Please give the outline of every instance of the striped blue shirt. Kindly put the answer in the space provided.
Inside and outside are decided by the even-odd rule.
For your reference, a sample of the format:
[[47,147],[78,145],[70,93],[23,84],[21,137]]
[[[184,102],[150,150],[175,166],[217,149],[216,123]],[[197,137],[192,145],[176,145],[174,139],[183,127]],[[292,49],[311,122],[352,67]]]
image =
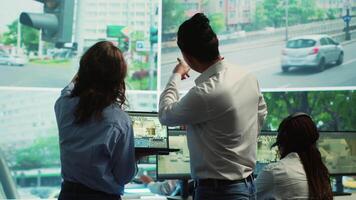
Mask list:
[[83,184],[92,189],[112,194],[122,195],[124,191],[124,185],[130,181],[135,176],[136,168],[134,150],[134,141],[132,125],[128,115],[117,105],[110,105],[103,110],[103,120],[97,121],[93,119],[83,124],[79,125],[75,123],[74,112],[79,100],[78,96],[71,98],[70,95],[74,85],[72,83],[62,90],[61,95],[55,103],[55,111],[59,133],[61,168],[61,173],[64,180]]

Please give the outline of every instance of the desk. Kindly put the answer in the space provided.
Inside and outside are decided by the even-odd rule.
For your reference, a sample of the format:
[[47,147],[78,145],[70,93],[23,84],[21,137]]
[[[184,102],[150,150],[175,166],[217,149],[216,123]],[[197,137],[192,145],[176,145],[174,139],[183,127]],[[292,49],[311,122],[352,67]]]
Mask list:
[[350,196],[337,196],[333,198],[336,200],[356,200],[356,193],[354,193]]

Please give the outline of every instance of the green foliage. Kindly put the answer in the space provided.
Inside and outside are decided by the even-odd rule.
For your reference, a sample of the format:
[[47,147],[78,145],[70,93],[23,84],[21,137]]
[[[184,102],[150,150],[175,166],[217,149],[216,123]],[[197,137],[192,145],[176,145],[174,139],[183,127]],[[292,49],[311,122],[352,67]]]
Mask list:
[[19,169],[27,169],[47,167],[52,167],[56,166],[57,168],[60,164],[59,153],[59,146],[58,137],[56,134],[55,136],[43,137],[36,139],[30,146],[19,149],[15,152],[15,157],[16,159],[14,168]]
[[[265,27],[269,26],[277,28],[280,27],[284,27],[286,22],[286,1],[276,0],[265,0],[256,4],[256,12],[254,18],[253,23],[247,26],[246,29],[247,31],[254,30],[259,30]],[[306,23],[313,21],[325,19],[327,15],[326,11],[318,8],[315,1],[305,0],[288,0],[288,24],[291,25]],[[329,14],[333,16],[333,13]]]
[[250,24],[245,27],[245,30],[248,31],[258,30],[262,29],[267,26],[268,20],[268,18],[265,12],[265,10],[262,3],[258,3],[256,6],[256,10],[255,14],[253,18],[253,23]]
[[263,93],[268,106],[268,117],[264,129],[269,130],[276,130],[281,120],[290,114],[299,111],[309,113],[317,124],[320,130],[329,131],[345,131],[356,130],[356,125],[355,121],[356,117],[356,110],[351,108],[356,108],[356,92],[352,91],[317,91],[313,92],[275,92]]
[[263,3],[264,12],[267,18],[267,22],[269,26],[278,27],[282,26],[282,25],[284,22],[283,18],[285,14],[285,10],[281,0],[265,0]]
[[210,22],[210,24],[212,28],[217,34],[222,32],[226,30],[225,19],[225,17],[223,13],[213,13],[208,15]]
[[142,31],[135,31],[130,34],[130,39],[133,41],[140,41],[140,40],[142,41],[146,39],[144,35],[144,32]]
[[[39,37],[39,31],[35,29],[31,28],[27,26],[21,25],[21,45],[22,45],[29,51],[39,50],[38,49]],[[8,25],[8,31],[4,33],[2,39],[1,37],[1,42],[5,44],[6,45],[17,45],[17,31],[18,22],[16,19],[15,21]]]
[[340,15],[340,11],[337,10],[339,9],[329,9],[326,11],[326,15],[328,19],[336,19],[338,15],[339,13]]
[[162,20],[163,33],[167,33],[176,32],[179,26],[185,19],[185,17],[184,4],[180,3],[180,1],[176,0],[163,0],[162,14],[163,22]]
[[55,67],[61,66],[66,67],[70,67],[71,60],[67,59],[36,59],[32,59],[30,62],[37,65],[38,66],[51,67]]
[[[126,80],[127,85],[128,89],[143,90],[150,90],[150,87],[149,76],[148,76],[141,79],[134,79],[131,77],[127,77]],[[157,88],[157,76],[154,76],[154,77],[153,84],[154,82],[153,88]]]

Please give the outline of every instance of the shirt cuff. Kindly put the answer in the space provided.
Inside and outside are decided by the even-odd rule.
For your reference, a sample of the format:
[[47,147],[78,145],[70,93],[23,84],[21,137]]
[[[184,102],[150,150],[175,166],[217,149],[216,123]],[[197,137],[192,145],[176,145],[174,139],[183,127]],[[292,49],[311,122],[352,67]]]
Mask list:
[[176,83],[180,81],[181,79],[181,75],[178,73],[173,73],[170,78],[169,82],[173,82]]

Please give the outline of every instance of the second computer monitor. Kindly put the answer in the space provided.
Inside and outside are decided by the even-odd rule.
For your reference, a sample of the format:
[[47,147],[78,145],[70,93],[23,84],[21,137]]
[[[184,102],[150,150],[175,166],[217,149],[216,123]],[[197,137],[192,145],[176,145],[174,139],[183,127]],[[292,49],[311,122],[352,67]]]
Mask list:
[[167,126],[162,125],[159,121],[158,114],[155,112],[128,112],[129,115],[132,121],[133,130],[134,134],[135,148],[142,148],[163,149],[168,149],[168,133]]
[[172,152],[168,155],[161,155],[157,156],[157,179],[190,179],[190,165],[189,152],[187,142],[186,131],[180,130],[169,130],[169,144],[170,148],[178,149],[180,150],[176,152]]
[[318,141],[318,148],[321,154],[323,162],[327,167],[330,174],[335,175],[356,175],[356,132],[322,132]]
[[[317,146],[321,154],[322,160],[325,165],[328,169],[331,175],[356,175],[356,132],[320,132],[320,136],[317,142]],[[277,136],[277,132],[262,132],[258,138],[257,159],[255,171],[256,176],[266,165],[275,162],[280,159],[276,147],[272,148],[270,147],[275,143]]]
[[[324,163],[328,169],[330,174],[335,175],[356,175],[356,132],[320,132],[320,136],[317,145],[322,157]],[[170,131],[170,146],[181,150],[178,152],[172,153],[167,156],[158,156],[157,161],[157,175],[159,179],[188,178],[190,177],[189,153],[187,143],[186,135],[185,131]],[[278,147],[270,148],[276,141],[278,132],[272,132],[264,131],[259,134],[257,141],[257,155],[256,166],[254,172],[257,176],[266,165],[276,162],[280,159],[277,148]]]
[[255,175],[259,175],[258,174],[265,166],[278,160],[278,154],[277,149],[276,147],[272,148],[271,147],[275,142],[276,141],[277,133],[275,132],[261,132],[257,139],[257,157],[256,164],[254,172]]

